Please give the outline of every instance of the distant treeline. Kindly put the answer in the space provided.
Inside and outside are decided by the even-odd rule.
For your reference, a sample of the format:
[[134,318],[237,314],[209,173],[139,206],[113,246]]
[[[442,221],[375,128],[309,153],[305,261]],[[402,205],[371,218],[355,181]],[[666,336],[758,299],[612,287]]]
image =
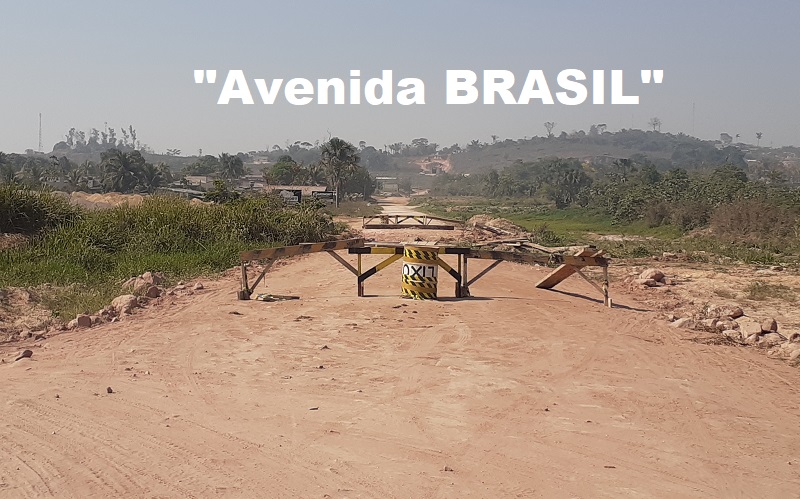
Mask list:
[[740,239],[757,238],[777,239],[796,237],[797,219],[800,208],[800,188],[789,185],[781,172],[769,172],[764,179],[751,180],[740,166],[729,164],[691,172],[677,167],[662,172],[645,159],[633,160],[617,160],[610,165],[598,168],[590,168],[575,159],[550,158],[528,163],[519,162],[499,172],[492,170],[485,174],[437,176],[431,191],[432,195],[503,197],[527,197],[559,209],[574,206],[589,208],[605,214],[619,224],[642,220],[652,227],[671,224],[685,231],[714,225],[718,229]]

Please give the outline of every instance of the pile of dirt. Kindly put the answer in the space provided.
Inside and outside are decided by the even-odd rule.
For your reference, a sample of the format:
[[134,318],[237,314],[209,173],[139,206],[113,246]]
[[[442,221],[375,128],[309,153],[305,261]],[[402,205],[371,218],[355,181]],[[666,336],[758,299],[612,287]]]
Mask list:
[[92,194],[81,192],[74,192],[69,195],[69,200],[72,204],[89,209],[106,209],[115,207],[123,204],[127,204],[131,206],[140,206],[144,198],[141,194],[123,194],[114,192],[103,194],[98,193]]

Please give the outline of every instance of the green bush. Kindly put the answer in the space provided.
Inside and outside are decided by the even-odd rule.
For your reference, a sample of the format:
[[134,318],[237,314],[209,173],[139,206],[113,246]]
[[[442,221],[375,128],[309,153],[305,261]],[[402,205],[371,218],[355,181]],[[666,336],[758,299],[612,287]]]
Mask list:
[[546,246],[557,246],[562,245],[565,243],[563,238],[550,229],[546,223],[542,223],[542,224],[535,226],[530,230],[531,234],[531,240],[536,243]]
[[14,184],[0,184],[0,233],[19,233],[27,235],[32,235],[78,220],[82,212],[79,208],[72,206],[69,201],[50,192],[31,189]]

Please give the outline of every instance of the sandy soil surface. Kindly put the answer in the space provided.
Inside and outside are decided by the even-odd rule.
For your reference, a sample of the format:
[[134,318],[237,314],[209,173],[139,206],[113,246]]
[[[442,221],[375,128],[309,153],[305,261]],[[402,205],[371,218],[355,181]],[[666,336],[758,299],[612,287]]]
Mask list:
[[[624,294],[614,294],[616,309],[604,309],[591,285],[574,276],[560,285],[560,291],[535,290],[534,285],[548,270],[505,262],[471,287],[474,299],[454,300],[451,280],[440,283],[440,302],[400,300],[400,266],[391,266],[366,281],[367,298],[356,298],[355,278],[325,253],[293,259],[268,274],[266,292],[301,296],[300,300],[280,302],[237,301],[235,275],[210,282],[192,296],[168,297],[120,322],[63,333],[40,341],[0,346],[0,408],[0,497],[427,497],[671,497],[797,497],[800,490],[800,372],[755,350],[694,342],[695,333],[671,328],[655,312]],[[22,347],[33,350],[32,358],[12,362]],[[470,262],[474,274],[489,262]]]

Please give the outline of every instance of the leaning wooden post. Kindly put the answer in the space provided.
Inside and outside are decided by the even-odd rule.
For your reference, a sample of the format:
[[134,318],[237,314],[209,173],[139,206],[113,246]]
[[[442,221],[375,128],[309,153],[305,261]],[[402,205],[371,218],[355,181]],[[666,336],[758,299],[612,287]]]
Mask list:
[[603,270],[604,281],[602,286],[604,298],[604,305],[608,307],[612,307],[612,303],[609,294],[609,288],[608,267],[604,265]]

